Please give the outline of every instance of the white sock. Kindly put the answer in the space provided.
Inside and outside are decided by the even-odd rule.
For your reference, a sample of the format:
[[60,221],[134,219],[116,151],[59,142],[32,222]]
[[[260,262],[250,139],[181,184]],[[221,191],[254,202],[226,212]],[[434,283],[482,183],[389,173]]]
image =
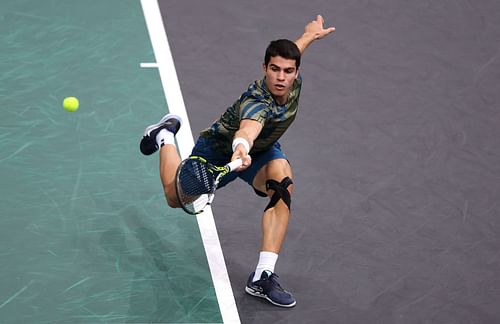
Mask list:
[[165,129],[161,129],[159,133],[158,133],[156,137],[156,141],[158,145],[161,148],[163,145],[167,144],[171,144],[175,145],[175,141],[174,134],[171,132]]
[[256,268],[255,273],[253,280],[254,282],[258,280],[260,280],[262,273],[264,270],[268,270],[274,273],[275,264],[276,264],[278,258],[278,254],[272,252],[262,251],[261,250],[259,257],[259,259],[258,264]]

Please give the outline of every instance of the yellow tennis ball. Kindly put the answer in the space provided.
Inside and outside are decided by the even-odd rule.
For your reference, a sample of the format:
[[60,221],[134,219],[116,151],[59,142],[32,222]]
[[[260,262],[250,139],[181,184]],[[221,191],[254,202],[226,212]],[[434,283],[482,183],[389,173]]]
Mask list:
[[75,97],[66,97],[63,102],[63,107],[66,111],[71,112],[75,112],[79,107],[79,100]]

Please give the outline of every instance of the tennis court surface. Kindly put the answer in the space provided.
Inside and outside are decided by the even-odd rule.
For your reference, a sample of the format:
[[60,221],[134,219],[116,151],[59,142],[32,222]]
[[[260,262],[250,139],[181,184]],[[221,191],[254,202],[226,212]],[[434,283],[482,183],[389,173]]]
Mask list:
[[[0,156],[1,199],[0,242],[1,269],[0,286],[0,323],[85,323],[114,322],[217,323],[222,321],[196,219],[182,216],[181,212],[166,208],[159,178],[157,161],[140,156],[138,143],[146,122],[167,111],[167,104],[157,68],[141,68],[141,63],[156,62],[140,1],[110,1],[73,2],[3,1],[0,6],[2,30],[1,49],[2,82]],[[81,108],[75,113],[64,112],[61,105],[65,96],[78,96]]]
[[[67,1],[3,0],[0,4],[0,252],[0,323],[385,323],[500,323],[500,238],[500,117],[499,108],[500,60],[500,4],[496,1],[330,1],[326,0],[233,2],[143,0]],[[211,216],[198,221],[166,206],[159,178],[157,157],[142,157],[137,146],[144,127],[168,112],[186,107],[189,123],[187,141],[178,145],[182,154],[188,153],[192,138],[222,113],[261,72],[264,50],[271,39],[295,38],[317,13],[338,29],[332,37],[312,45],[305,53],[301,67],[303,86],[298,117],[281,142],[293,166],[295,188],[288,236],[275,269],[284,287],[294,293],[298,306],[285,310],[244,294],[245,281],[257,262],[260,239],[260,216],[267,202],[240,181],[218,192]],[[80,109],[74,113],[65,112],[60,105],[67,95],[80,98]],[[175,69],[167,63],[171,53]],[[227,283],[232,289],[220,291]],[[219,264],[222,250],[225,263]]]

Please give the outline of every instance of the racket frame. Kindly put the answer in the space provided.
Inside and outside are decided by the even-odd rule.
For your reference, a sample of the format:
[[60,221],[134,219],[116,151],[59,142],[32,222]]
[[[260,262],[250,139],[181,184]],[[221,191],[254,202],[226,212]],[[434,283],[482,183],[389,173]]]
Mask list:
[[[187,213],[191,215],[196,215],[200,214],[204,211],[207,206],[211,205],[213,201],[215,196],[215,192],[219,183],[224,176],[240,167],[242,164],[242,159],[237,159],[230,162],[223,166],[216,166],[207,161],[205,158],[198,156],[191,156],[181,162],[176,172],[175,184],[176,194],[176,198],[178,203],[183,210]],[[196,160],[206,165],[209,172],[219,172],[213,183],[213,189],[211,192],[203,194],[197,197],[193,202],[187,203],[182,202],[180,198],[181,197],[180,192],[181,188],[180,188],[180,173],[183,166],[187,160]],[[192,204],[197,200],[203,195],[207,195],[207,201],[203,207],[199,211],[194,211],[186,207],[188,205]]]

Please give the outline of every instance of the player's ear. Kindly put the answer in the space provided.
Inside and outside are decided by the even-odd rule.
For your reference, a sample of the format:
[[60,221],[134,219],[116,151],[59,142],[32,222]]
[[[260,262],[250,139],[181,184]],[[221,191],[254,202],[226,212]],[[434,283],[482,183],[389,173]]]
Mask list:
[[267,68],[267,67],[265,63],[262,63],[262,70],[265,75]]

